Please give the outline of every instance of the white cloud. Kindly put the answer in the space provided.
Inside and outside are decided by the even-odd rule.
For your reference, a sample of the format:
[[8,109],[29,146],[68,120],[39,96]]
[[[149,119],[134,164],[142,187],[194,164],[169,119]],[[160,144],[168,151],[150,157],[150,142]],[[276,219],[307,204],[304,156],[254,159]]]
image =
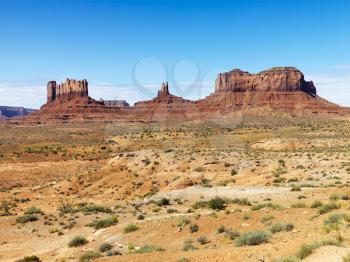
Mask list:
[[45,103],[46,99],[46,89],[45,85],[37,84],[39,83],[19,82],[0,82],[0,105],[11,106],[22,106],[28,108],[40,108],[41,105]]

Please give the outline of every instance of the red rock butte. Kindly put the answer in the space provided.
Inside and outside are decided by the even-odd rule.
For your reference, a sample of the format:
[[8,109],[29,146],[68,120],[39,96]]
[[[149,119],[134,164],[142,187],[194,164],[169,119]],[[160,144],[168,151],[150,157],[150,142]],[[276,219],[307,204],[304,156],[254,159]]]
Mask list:
[[263,112],[267,109],[301,116],[310,115],[330,115],[337,116],[350,115],[350,109],[338,106],[318,96],[313,81],[305,81],[303,73],[294,67],[275,67],[268,70],[253,74],[236,69],[229,72],[219,74],[216,80],[214,93],[202,99],[195,101],[189,100],[170,94],[168,83],[162,83],[157,96],[151,100],[138,102],[131,106],[123,100],[98,101],[88,96],[88,80],[79,81],[68,79],[63,83],[58,85],[55,81],[50,81],[47,86],[47,103],[38,111],[24,118],[27,122],[34,122],[67,121],[116,121],[139,122],[199,120],[208,120],[227,116],[236,112],[247,112],[257,110]]

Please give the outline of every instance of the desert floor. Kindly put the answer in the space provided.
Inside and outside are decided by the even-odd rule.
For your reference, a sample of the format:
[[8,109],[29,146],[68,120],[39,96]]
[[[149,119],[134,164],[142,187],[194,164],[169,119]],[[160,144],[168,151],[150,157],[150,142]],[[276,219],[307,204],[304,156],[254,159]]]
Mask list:
[[44,261],[277,261],[344,261],[350,261],[350,204],[350,122],[346,120],[309,120],[300,122],[252,124],[239,124],[232,126],[208,123],[148,125],[111,123],[59,124],[30,126],[16,125],[1,125],[0,130],[0,261],[31,261],[27,256],[35,256]]

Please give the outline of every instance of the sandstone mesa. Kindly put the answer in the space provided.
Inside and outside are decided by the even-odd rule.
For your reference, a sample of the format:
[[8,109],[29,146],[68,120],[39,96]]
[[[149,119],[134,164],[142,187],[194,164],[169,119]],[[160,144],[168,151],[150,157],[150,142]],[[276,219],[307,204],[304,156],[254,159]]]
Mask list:
[[290,113],[300,116],[309,115],[329,115],[338,116],[349,115],[350,109],[338,106],[318,96],[316,88],[312,81],[306,81],[302,72],[294,67],[276,67],[254,74],[237,69],[219,74],[216,79],[214,93],[202,99],[194,101],[170,94],[168,83],[162,83],[156,97],[150,100],[137,102],[132,107],[124,100],[95,100],[88,95],[88,83],[86,79],[79,81],[68,79],[63,84],[58,84],[54,81],[50,81],[47,86],[47,103],[38,111],[26,117],[25,121],[34,122],[59,121],[119,121],[134,122],[181,121],[220,118],[239,111],[264,110],[268,108],[275,111]]

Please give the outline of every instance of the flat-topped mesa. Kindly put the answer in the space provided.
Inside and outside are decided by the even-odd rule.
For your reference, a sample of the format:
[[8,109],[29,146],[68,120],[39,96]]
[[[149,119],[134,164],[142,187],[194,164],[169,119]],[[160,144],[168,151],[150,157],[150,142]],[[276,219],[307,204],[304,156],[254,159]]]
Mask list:
[[303,73],[299,70],[293,67],[276,67],[254,74],[236,69],[229,72],[219,74],[216,80],[215,92],[230,91],[236,92],[255,91],[280,91],[284,92],[301,91],[311,94],[316,94],[316,89],[312,81],[305,81]]
[[161,85],[160,90],[158,92],[157,98],[161,98],[166,97],[170,95],[168,87],[168,82],[163,82]]
[[88,97],[88,83],[86,79],[79,81],[72,79],[68,79],[63,83],[62,83],[57,86],[57,85],[56,81],[52,81],[48,82],[47,87],[47,103],[51,103],[57,101],[66,101],[74,98],[83,97]]

